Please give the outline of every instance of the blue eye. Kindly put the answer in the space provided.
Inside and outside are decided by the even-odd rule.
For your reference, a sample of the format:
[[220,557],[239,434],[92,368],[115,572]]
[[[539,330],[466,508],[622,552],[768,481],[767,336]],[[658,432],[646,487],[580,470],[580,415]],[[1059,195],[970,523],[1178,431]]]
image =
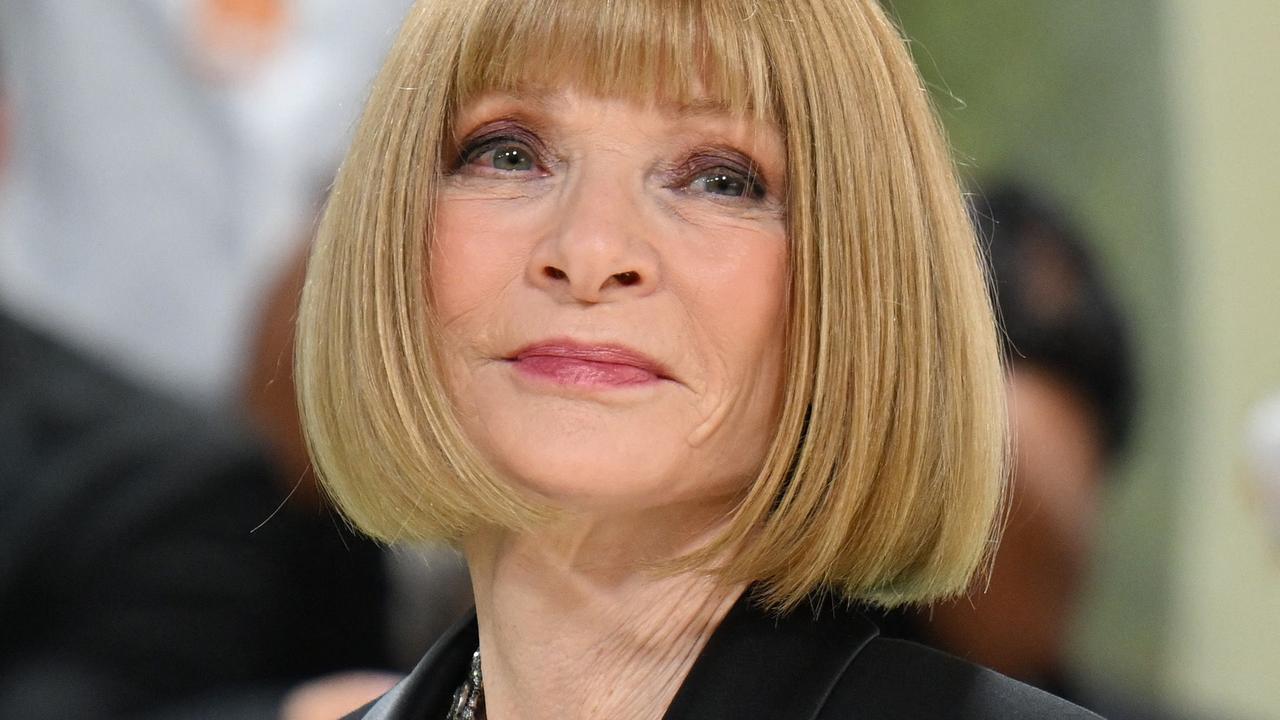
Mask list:
[[760,199],[765,196],[764,188],[752,178],[738,171],[724,167],[716,167],[697,176],[688,185],[692,189],[710,194],[736,198]]

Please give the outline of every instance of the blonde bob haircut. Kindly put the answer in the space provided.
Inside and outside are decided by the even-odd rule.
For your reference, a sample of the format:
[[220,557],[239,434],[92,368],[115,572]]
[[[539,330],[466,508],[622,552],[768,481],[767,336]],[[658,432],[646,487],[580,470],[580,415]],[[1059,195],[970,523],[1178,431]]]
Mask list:
[[874,0],[421,0],[411,11],[376,82],[327,206],[309,266],[300,317],[296,369],[304,422],[316,468],[331,496],[354,524],[380,541],[458,540],[481,527],[532,528],[555,511],[497,476],[461,431],[443,382],[426,282],[436,194],[456,112],[478,93],[569,85],[592,94],[649,101],[714,103],[779,127],[787,148],[786,213],[790,263],[785,378],[777,427],[756,480],[747,486],[712,545],[676,563],[676,571],[711,571],[730,581],[754,580],[765,601],[790,606],[816,590],[888,606],[937,598],[961,591],[992,550],[1005,479],[1006,441],[1003,374],[982,259],[946,143],[900,35]]

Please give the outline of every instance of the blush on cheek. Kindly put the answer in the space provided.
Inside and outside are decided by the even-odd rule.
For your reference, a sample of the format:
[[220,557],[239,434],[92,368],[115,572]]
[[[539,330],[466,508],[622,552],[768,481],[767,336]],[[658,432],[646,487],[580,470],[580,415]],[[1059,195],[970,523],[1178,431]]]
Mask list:
[[708,272],[701,277],[710,279],[696,295],[697,304],[693,311],[704,334],[702,341],[717,359],[704,404],[705,419],[689,437],[692,444],[713,448],[719,443],[731,448],[743,439],[772,433],[781,398],[787,300],[785,278],[786,260],[785,245],[776,237],[757,234],[746,237],[743,244],[765,250],[739,255],[728,273]]
[[474,312],[485,305],[492,305],[496,298],[521,279],[531,250],[528,225],[531,219],[527,214],[511,212],[509,208],[495,207],[493,202],[453,197],[451,191],[444,189],[439,199],[429,251],[430,267],[428,283],[436,314],[443,320]]

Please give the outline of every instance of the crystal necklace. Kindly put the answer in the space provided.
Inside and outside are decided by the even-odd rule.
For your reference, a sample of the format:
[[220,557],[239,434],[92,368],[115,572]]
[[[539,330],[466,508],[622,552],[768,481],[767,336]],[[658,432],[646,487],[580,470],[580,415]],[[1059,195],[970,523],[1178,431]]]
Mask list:
[[483,684],[481,672],[481,663],[480,650],[474,652],[468,677],[454,693],[446,720],[484,720],[485,716],[483,704]]

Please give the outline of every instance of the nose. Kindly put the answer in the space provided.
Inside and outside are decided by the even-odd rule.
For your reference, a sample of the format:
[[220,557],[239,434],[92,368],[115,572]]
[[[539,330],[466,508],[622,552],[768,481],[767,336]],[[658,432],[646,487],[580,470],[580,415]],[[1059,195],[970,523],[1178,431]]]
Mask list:
[[645,218],[638,190],[629,190],[624,178],[605,176],[606,172],[578,177],[557,210],[558,217],[532,254],[528,268],[529,281],[565,301],[591,304],[647,295],[656,287],[658,280],[658,255],[650,241],[652,230]]

